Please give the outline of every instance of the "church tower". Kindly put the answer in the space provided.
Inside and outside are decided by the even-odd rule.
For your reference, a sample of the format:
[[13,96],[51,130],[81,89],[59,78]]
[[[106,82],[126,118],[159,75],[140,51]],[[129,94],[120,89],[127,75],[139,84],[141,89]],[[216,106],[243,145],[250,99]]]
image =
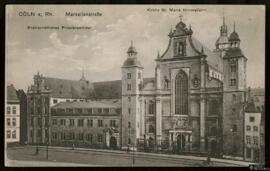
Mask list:
[[131,41],[131,45],[129,48],[127,52],[127,58],[124,63],[122,67],[122,147],[132,146],[136,146],[137,139],[140,138],[140,105],[139,96],[142,85],[143,77],[142,78],[143,68],[140,62],[137,57],[137,52]]
[[215,51],[220,53],[221,56],[224,56],[225,52],[229,47],[228,32],[227,25],[225,23],[225,18],[223,15],[223,23],[221,27],[220,28],[220,35],[215,44],[216,48]]
[[243,128],[244,124],[244,104],[246,100],[245,96],[246,86],[246,67],[247,59],[242,52],[240,45],[240,39],[238,34],[235,29],[235,23],[233,32],[229,35],[229,44],[228,48],[223,57],[223,71],[224,75],[223,86],[223,93],[224,91],[223,98],[223,149],[224,155],[242,156],[243,154],[244,132]]

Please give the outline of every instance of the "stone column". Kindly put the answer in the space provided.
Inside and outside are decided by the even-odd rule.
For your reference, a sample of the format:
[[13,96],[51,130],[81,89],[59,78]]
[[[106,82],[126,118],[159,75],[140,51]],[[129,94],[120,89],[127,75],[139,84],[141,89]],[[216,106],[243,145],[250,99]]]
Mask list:
[[141,123],[140,128],[140,138],[142,139],[144,138],[145,130],[145,100],[143,96],[140,100],[140,125]]
[[161,89],[161,83],[160,72],[160,68],[159,64],[157,64],[156,69],[156,89],[159,90]]
[[156,143],[159,147],[161,145],[160,142],[161,144],[162,132],[162,114],[161,99],[162,98],[158,97],[156,99]]
[[200,151],[203,152],[205,151],[205,115],[206,107],[205,90],[205,58],[207,56],[203,56],[201,59],[201,85],[200,94],[201,92],[200,99]]

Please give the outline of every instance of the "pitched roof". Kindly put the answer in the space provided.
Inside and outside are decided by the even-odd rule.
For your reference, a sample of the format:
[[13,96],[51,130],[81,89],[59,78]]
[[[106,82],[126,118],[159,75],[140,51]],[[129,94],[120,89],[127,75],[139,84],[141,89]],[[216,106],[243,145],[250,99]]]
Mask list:
[[19,102],[19,101],[15,87],[14,87],[12,83],[11,85],[7,86],[7,101],[10,102]]
[[46,77],[44,78],[45,82],[45,86],[52,90],[51,95],[52,97],[65,98],[90,98],[92,95],[93,89],[93,85],[89,81],[83,80],[79,81],[75,80],[62,79],[56,78]]
[[94,89],[94,98],[99,99],[117,99],[121,98],[122,92],[122,84],[121,80],[116,80],[114,81],[109,81],[99,82],[95,82],[93,83]]
[[207,47],[203,45],[200,41],[193,37],[192,38],[192,43],[197,50],[203,47],[204,53],[204,54],[208,56],[207,57],[206,59],[208,64],[217,70],[221,72],[223,72],[223,65],[222,58],[217,54],[213,52]]
[[[120,99],[122,95],[122,81],[120,80],[107,81],[99,82],[90,82],[86,80],[72,80],[56,78],[48,77],[44,77],[44,84],[47,88],[51,90],[51,97],[60,98],[82,99]],[[150,82],[154,82],[156,78],[145,78],[144,77],[143,82],[144,85]]]
[[256,109],[255,104],[253,100],[250,100],[247,104],[246,109],[245,107],[245,112],[249,113],[256,112],[257,112]]
[[88,101],[84,101],[68,102],[63,102],[59,103],[52,107],[52,108],[56,109],[61,108],[61,109],[70,108],[120,108],[121,106],[121,100],[113,100],[109,101],[103,100],[96,101],[92,100],[86,100]]

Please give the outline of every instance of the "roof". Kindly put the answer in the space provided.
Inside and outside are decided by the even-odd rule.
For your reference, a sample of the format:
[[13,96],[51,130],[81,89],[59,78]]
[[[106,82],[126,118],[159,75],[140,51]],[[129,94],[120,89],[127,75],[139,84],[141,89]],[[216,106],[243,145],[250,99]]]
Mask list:
[[192,41],[194,48],[199,49],[203,47],[204,53],[204,54],[208,56],[207,57],[206,59],[208,64],[211,66],[215,69],[221,72],[223,72],[223,64],[222,59],[218,54],[211,51],[208,47],[204,46],[201,42],[196,39],[197,38],[192,37]]
[[187,27],[186,29],[186,24],[184,22],[180,21],[176,26],[175,28],[176,28],[174,31],[169,34],[170,37],[179,36],[188,35],[193,33],[193,32],[190,27],[189,30]]
[[233,31],[230,35],[229,37],[229,41],[240,41],[240,40],[239,36],[237,32]]
[[226,52],[224,56],[224,58],[239,57],[245,56],[244,55],[242,51],[239,47],[235,47],[233,48],[229,48]]
[[250,113],[257,112],[256,109],[255,104],[253,100],[250,100],[247,104],[246,109],[245,107],[245,112]]
[[131,45],[128,50],[127,53],[137,53],[137,52],[134,46],[132,45]]
[[15,87],[14,87],[12,83],[11,85],[7,86],[7,101],[10,102],[19,102],[19,101]]
[[114,81],[109,81],[99,82],[95,82],[93,83],[94,87],[94,98],[99,99],[117,99],[121,98],[122,92],[122,84],[121,80],[116,80]]
[[247,103],[246,112],[258,112],[262,111],[265,105],[265,96],[264,92],[265,90],[261,88],[255,88],[250,90],[250,96]]
[[45,86],[47,86],[52,91],[51,94],[52,97],[65,98],[88,98],[92,97],[93,91],[93,84],[88,81],[84,80],[79,81],[77,80],[60,79],[58,78],[44,77],[45,82]]
[[217,39],[216,44],[216,45],[221,44],[227,44],[228,42],[228,37],[226,36],[221,36]]
[[[44,84],[51,92],[51,97],[57,98],[61,98],[82,99],[121,99],[122,93],[122,81],[120,80],[107,81],[99,82],[90,82],[86,80],[72,80],[56,78],[47,77],[43,77],[44,79]],[[145,78],[143,79],[143,83],[144,85],[150,82],[155,81],[155,78]],[[16,95],[16,90],[15,93]]]
[[97,101],[87,100],[89,101],[85,101],[67,102],[61,102],[52,107],[52,108],[56,109],[61,108],[61,109],[70,108],[120,108],[121,106],[121,100],[108,101],[104,101],[100,100],[101,101]]
[[135,57],[131,58],[127,58],[124,62],[123,66],[121,67],[136,67],[134,66],[138,67],[141,67],[142,69],[142,66],[140,62],[137,58],[138,57]]

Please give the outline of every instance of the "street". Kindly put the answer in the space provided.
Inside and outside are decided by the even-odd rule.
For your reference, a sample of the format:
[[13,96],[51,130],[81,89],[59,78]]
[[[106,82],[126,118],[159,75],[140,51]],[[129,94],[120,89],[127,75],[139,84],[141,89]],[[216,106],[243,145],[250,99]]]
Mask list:
[[[21,147],[8,147],[6,151],[7,153],[7,158],[11,160],[20,161],[19,164],[13,163],[8,165],[16,166],[31,166],[35,165],[42,166],[28,161],[49,161],[48,166],[51,166],[58,162],[65,163],[69,164],[63,166],[72,166],[72,163],[77,166],[82,165],[80,166],[159,166],[163,167],[168,166],[194,166],[192,167],[200,166],[204,166],[205,161],[203,157],[196,157],[188,156],[180,158],[173,156],[175,155],[153,154],[140,153],[134,152],[135,164],[133,165],[133,153],[131,152],[105,150],[85,149],[77,149],[73,150],[69,147],[64,148],[62,147],[49,147],[49,160],[46,159],[46,147],[39,147],[39,154],[35,156],[36,148],[33,146],[25,146]],[[226,162],[211,161],[211,166],[242,166],[239,164],[234,164]],[[62,166],[59,163],[55,166]],[[24,165],[22,161],[27,161]],[[43,165],[47,166],[44,162]]]

